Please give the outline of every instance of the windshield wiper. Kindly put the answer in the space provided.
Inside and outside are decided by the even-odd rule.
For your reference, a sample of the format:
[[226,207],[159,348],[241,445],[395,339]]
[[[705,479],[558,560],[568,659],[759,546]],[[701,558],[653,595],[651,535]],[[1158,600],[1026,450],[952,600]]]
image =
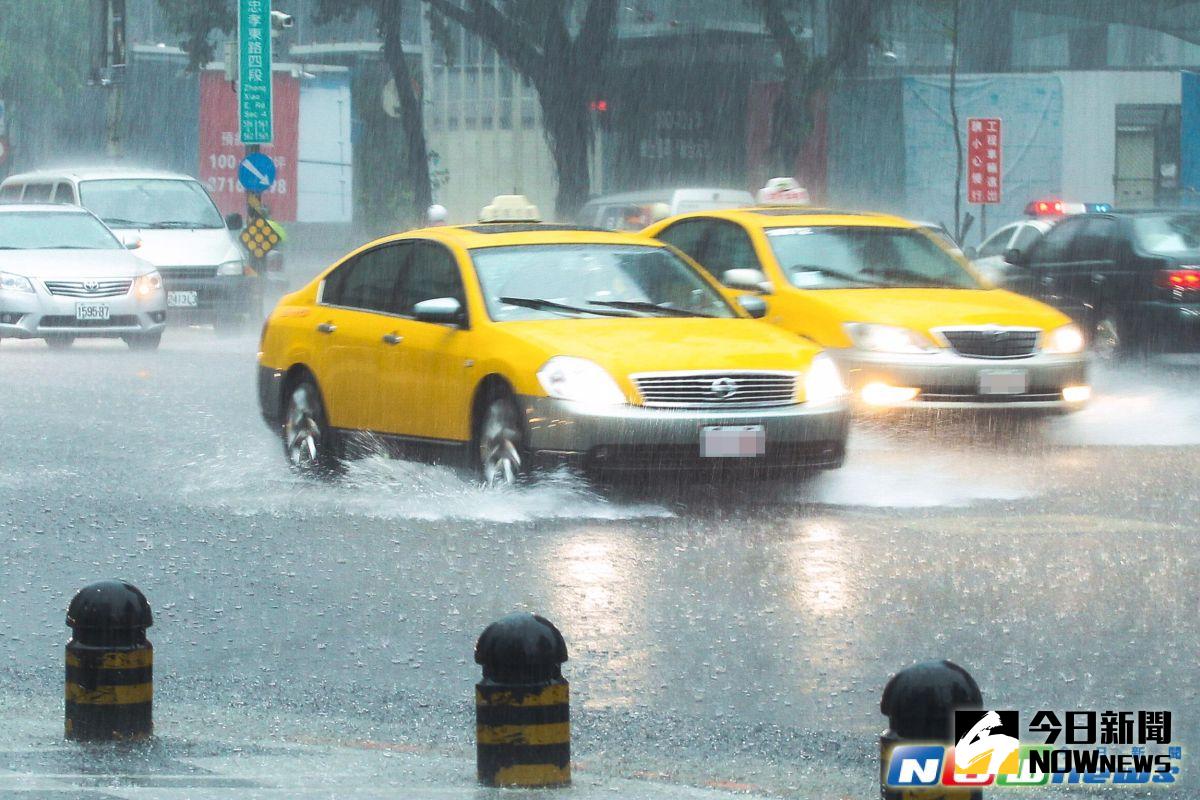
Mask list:
[[940,281],[932,277],[905,270],[893,269],[886,269],[882,270],[869,270],[870,274],[893,279],[908,279],[918,281],[916,286],[897,286],[893,288],[948,288],[952,289],[975,288],[979,287],[966,287],[946,281]]
[[139,228],[148,226],[147,224],[138,222],[123,218],[115,218],[107,217],[102,219],[103,222],[109,225],[114,225],[118,226]]
[[698,317],[711,318],[712,315],[696,311],[673,308],[658,304],[642,301],[605,301],[591,300],[589,304],[636,311],[642,311],[652,313],[662,313],[670,316],[685,317]]
[[538,310],[553,311],[565,313],[578,313],[602,316],[619,317],[627,318],[632,315],[615,311],[605,311],[563,304],[548,300],[535,298],[509,297],[505,296],[498,298],[500,302],[508,305]]
[[89,247],[76,245],[57,244],[55,245],[48,245],[28,249],[43,250],[82,250],[97,249]]
[[199,222],[189,221],[168,220],[148,224],[143,227],[154,229],[206,229],[216,227],[211,225]]
[[846,273],[815,265],[803,264],[796,264],[788,268],[788,273],[803,272],[815,272],[825,276],[863,285],[864,286],[885,286],[886,283],[864,279],[861,275]]

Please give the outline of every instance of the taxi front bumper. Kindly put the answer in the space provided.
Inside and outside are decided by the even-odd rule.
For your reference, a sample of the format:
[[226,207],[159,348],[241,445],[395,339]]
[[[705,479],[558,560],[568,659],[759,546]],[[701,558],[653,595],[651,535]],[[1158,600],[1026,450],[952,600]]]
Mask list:
[[[949,351],[915,354],[875,353],[856,349],[830,350],[857,401],[865,406],[938,409],[1032,410],[1067,411],[1081,407],[1083,402],[1064,400],[1064,389],[1088,386],[1088,363],[1084,354],[1056,355],[1041,353],[1019,358],[970,358]],[[1000,372],[1023,375],[1024,390],[1010,393],[990,393],[982,387],[986,374]],[[864,402],[864,390],[872,384],[918,390],[912,399],[881,403]]]
[[[636,406],[595,406],[541,397],[522,396],[518,400],[524,411],[530,449],[538,462],[569,462],[590,472],[685,471],[747,470],[756,471],[795,471],[839,468],[843,462],[850,417],[849,405],[844,401],[813,407],[803,404],[755,409],[665,409]],[[761,426],[765,439],[765,453],[756,457],[706,458],[700,452],[705,428],[713,426]]]

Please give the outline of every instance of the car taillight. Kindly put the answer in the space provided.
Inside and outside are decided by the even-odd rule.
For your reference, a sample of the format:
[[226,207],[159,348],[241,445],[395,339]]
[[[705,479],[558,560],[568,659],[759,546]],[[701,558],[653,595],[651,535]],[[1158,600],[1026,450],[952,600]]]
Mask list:
[[1156,287],[1173,290],[1200,291],[1200,269],[1175,269],[1171,270],[1161,270],[1157,272],[1155,282]]

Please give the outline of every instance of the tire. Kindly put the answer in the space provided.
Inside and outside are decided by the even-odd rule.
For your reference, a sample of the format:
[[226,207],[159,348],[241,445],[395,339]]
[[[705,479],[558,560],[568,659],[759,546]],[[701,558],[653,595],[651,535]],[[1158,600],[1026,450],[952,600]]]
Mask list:
[[1092,326],[1091,335],[1091,348],[1093,353],[1102,363],[1117,363],[1128,359],[1136,350],[1131,333],[1126,325],[1115,315],[1107,314],[1097,319]]
[[151,334],[133,334],[121,337],[131,350],[138,351],[153,351],[158,349],[161,343],[163,333],[161,330]]
[[284,414],[281,429],[281,436],[284,454],[293,469],[302,474],[328,477],[337,474],[341,467],[336,436],[328,424],[320,392],[311,377],[306,376],[290,384],[284,395]]
[[478,423],[475,444],[473,449],[477,472],[487,487],[499,487],[517,485],[527,478],[531,459],[527,446],[527,437],[519,408],[510,393],[493,394],[484,405]]
[[71,347],[75,341],[75,336],[71,335],[57,335],[55,336],[49,336],[45,337],[45,341],[48,347],[53,350],[65,350]]

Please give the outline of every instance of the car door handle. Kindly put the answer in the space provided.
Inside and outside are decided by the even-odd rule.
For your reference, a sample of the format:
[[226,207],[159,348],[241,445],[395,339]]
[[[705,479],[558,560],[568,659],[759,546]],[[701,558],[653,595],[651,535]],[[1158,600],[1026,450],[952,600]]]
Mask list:
[[317,331],[324,334],[331,334],[337,330],[337,326],[331,323],[322,323],[316,326]]
[[404,337],[393,333],[382,335],[382,340],[385,344],[392,345],[397,345],[403,342]]
[[1093,274],[1091,277],[1091,282],[1095,285],[1099,285],[1104,283],[1106,279],[1103,274]]
[[1049,287],[1055,285],[1055,279],[1050,276],[1045,276],[1041,278],[1041,283],[1045,286]]

